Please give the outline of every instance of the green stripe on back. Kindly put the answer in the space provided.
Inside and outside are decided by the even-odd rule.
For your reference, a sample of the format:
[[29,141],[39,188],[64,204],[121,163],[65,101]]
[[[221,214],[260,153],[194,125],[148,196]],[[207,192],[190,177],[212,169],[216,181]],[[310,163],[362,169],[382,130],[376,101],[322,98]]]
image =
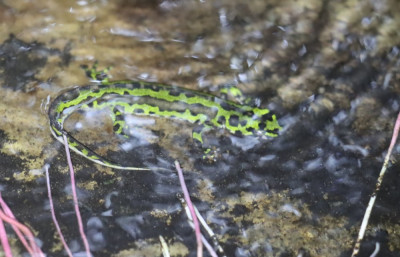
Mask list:
[[[280,127],[275,116],[267,109],[242,105],[219,98],[213,95],[178,87],[147,82],[125,81],[114,81],[96,85],[85,86],[68,90],[57,97],[52,103],[49,109],[50,127],[55,137],[60,140],[62,134],[66,134],[70,140],[70,148],[89,159],[98,163],[115,168],[126,169],[142,169],[134,167],[124,167],[106,160],[69,135],[63,128],[63,124],[67,117],[77,110],[89,108],[98,109],[109,108],[114,112],[112,117],[116,133],[121,134],[126,123],[122,116],[127,114],[155,116],[173,119],[178,119],[197,124],[206,128],[223,128],[233,134],[252,135],[258,134],[275,137]],[[202,142],[202,131],[193,132],[193,139]]]

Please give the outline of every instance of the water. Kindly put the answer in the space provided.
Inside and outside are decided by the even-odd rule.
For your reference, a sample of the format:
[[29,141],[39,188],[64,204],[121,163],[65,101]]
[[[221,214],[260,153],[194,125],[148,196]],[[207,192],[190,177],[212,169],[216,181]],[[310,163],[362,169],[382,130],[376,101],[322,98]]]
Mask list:
[[[111,122],[106,119],[93,123],[84,116],[70,122],[70,128],[90,144],[96,144],[101,152],[121,161],[146,166],[168,167],[173,171],[143,172],[118,171],[99,166],[73,153],[82,218],[94,256],[162,256],[158,236],[163,235],[173,256],[195,256],[195,237],[177,196],[182,192],[172,164],[175,159],[181,162],[194,203],[213,229],[227,256],[349,256],[369,197],[373,190],[390,139],[395,118],[399,110],[399,86],[397,82],[399,61],[398,6],[395,0],[376,3],[369,2],[299,1],[153,1],[122,1],[30,2],[17,0],[0,2],[0,95],[0,164],[2,175],[0,182],[3,197],[19,220],[33,229],[48,256],[62,256],[62,249],[51,220],[42,165],[49,162],[56,213],[67,241],[75,253],[84,252],[73,210],[69,178],[63,148],[50,134],[45,107],[49,95],[53,100],[60,90],[90,83],[80,65],[91,65],[97,59],[102,67],[112,66],[112,79],[138,79],[161,82],[216,93],[217,85],[235,84],[258,104],[274,111],[283,127],[279,137],[266,140],[253,137],[237,138],[222,130],[210,131],[205,134],[205,144],[212,147],[216,157],[203,160],[203,150],[191,142],[191,125],[161,119],[138,121],[151,128],[132,128],[132,135],[146,135],[145,141],[139,136],[134,145],[113,137]],[[400,252],[398,192],[399,146],[392,155],[393,160],[377,198],[360,256],[370,256],[379,242],[381,256],[398,256]],[[17,242],[12,248],[20,255],[25,251]]]

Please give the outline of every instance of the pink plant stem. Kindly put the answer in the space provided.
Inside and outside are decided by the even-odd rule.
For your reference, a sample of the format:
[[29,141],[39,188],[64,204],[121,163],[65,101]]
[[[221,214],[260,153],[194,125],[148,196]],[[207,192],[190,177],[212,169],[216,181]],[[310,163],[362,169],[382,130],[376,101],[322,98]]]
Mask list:
[[10,246],[8,240],[6,231],[4,225],[3,221],[0,218],[0,238],[1,242],[4,252],[5,256],[8,257],[12,257],[12,254]]
[[85,234],[81,217],[78,203],[78,199],[77,197],[75,184],[74,171],[70,155],[69,147],[68,145],[68,141],[65,135],[63,135],[64,142],[67,159],[70,171],[71,186],[75,211],[80,232],[82,240],[83,241],[87,256],[89,257],[91,256],[89,244],[87,238]]
[[58,222],[56,217],[53,202],[51,192],[50,179],[48,169],[48,165],[45,165],[46,177],[47,187],[48,191],[48,195],[50,207],[51,215],[57,231],[60,237],[60,239],[63,245],[66,252],[67,252],[68,256],[73,257],[72,253],[66,242],[61,230]]
[[[15,226],[11,224],[11,225],[13,229],[24,246],[28,251],[33,253],[33,251],[26,240],[21,231]],[[3,208],[4,213],[10,217],[15,219],[14,215],[13,214],[3,199],[0,191],[0,203],[2,210]]]
[[[3,199],[0,191],[0,204],[2,208],[5,211],[0,213],[0,218],[9,223],[10,223],[13,229],[17,235],[28,252],[33,256],[44,256],[44,255],[40,249],[36,244],[34,237],[30,230],[24,225],[18,222],[10,209]],[[30,243],[29,245],[24,236],[25,235],[28,239]]]
[[387,153],[385,157],[384,163],[381,170],[373,193],[368,204],[364,217],[361,224],[359,232],[351,257],[354,257],[358,255],[360,248],[368,223],[372,210],[382,183],[385,173],[387,169],[392,151],[396,143],[398,137],[400,126],[400,113],[399,111],[394,128],[390,145]]
[[212,257],[218,257],[218,256],[211,245],[210,244],[203,235],[202,237],[202,241],[204,245]]
[[21,229],[22,231],[22,228],[18,226],[20,223],[7,215],[1,210],[0,211],[0,219],[10,224],[13,228],[16,233],[26,249],[29,253],[30,255],[34,256],[34,251],[32,248],[25,239],[24,236],[20,230]]
[[[1,219],[12,225],[15,231],[21,230],[21,231],[30,241],[32,246],[24,245],[28,251],[32,256],[39,256],[43,257],[45,256],[38,246],[36,244],[34,240],[34,237],[32,233],[29,228],[24,225],[13,218],[6,214],[1,210],[0,211],[0,219]],[[22,242],[21,238],[23,238],[22,234],[20,238]]]
[[392,137],[390,145],[388,151],[387,155],[390,156],[394,147],[395,144],[397,140],[400,127],[400,113],[399,113],[396,121]]
[[190,211],[194,225],[197,244],[197,257],[202,257],[203,255],[202,235],[200,229],[199,222],[195,213],[195,211],[192,203],[190,197],[189,193],[184,180],[183,173],[181,169],[178,161],[175,161],[175,163],[176,169],[178,173],[179,179],[181,185],[185,200]]

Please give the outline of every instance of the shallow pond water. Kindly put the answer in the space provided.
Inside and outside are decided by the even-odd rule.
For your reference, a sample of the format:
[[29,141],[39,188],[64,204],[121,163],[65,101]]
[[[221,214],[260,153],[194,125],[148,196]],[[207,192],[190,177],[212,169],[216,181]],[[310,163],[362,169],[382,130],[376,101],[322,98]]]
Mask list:
[[[72,134],[110,159],[139,167],[163,167],[171,171],[122,171],[101,166],[73,153],[79,200],[86,233],[94,256],[162,256],[159,237],[164,236],[172,256],[196,256],[196,240],[179,200],[182,191],[172,162],[179,159],[194,203],[212,228],[227,256],[350,256],[367,203],[379,173],[400,105],[399,95],[400,35],[398,31],[400,7],[395,0],[375,2],[371,1],[227,1],[160,1],[5,1],[0,1],[0,166],[2,173],[0,180],[2,195],[20,221],[33,230],[44,252],[49,256],[66,256],[51,220],[43,166],[48,163],[56,212],[64,235],[73,252],[79,257],[84,250],[73,209],[67,163],[63,146],[51,136],[46,110],[48,103],[64,90],[92,83],[81,67],[99,62],[99,68],[112,67],[109,73],[111,80],[123,79],[148,81],[175,85],[218,95],[218,86],[235,85],[254,103],[274,111],[283,129],[276,138],[242,137],[233,135],[220,128],[204,133],[204,146],[192,143],[193,124],[164,118],[136,116],[129,117],[131,141],[114,135],[112,124],[107,112],[77,113],[65,124]],[[399,189],[399,147],[395,147],[389,170],[379,194],[359,256],[370,256],[379,242],[379,256],[400,256]],[[11,240],[15,256],[26,254],[18,240]],[[212,148],[213,158],[204,158],[203,146]]]

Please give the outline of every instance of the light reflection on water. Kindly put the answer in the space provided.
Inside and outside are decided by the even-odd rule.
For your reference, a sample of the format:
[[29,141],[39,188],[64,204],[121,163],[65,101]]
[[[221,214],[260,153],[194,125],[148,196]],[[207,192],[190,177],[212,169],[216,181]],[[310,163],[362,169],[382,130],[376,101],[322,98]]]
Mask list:
[[[195,203],[224,240],[223,244],[229,256],[256,256],[306,252],[311,255],[337,256],[351,247],[352,236],[344,225],[354,228],[360,218],[380,167],[395,114],[399,108],[397,77],[399,39],[392,33],[398,7],[390,1],[383,3],[358,3],[365,8],[347,7],[328,1],[319,2],[285,1],[273,3],[254,1],[250,4],[239,1],[151,1],[89,2],[85,1],[53,3],[44,9],[45,4],[22,1],[7,1],[0,6],[0,18],[6,26],[1,27],[4,42],[11,32],[25,42],[39,41],[44,44],[23,44],[14,40],[0,46],[0,65],[4,90],[22,90],[15,101],[4,100],[2,130],[9,137],[18,131],[11,139],[3,140],[6,152],[17,156],[22,152],[19,140],[29,142],[23,131],[39,131],[33,137],[45,139],[44,153],[48,154],[49,137],[45,119],[37,122],[23,123],[29,117],[42,117],[35,112],[40,101],[59,89],[89,83],[79,66],[99,59],[101,66],[111,65],[116,68],[111,72],[116,79],[137,79],[174,84],[195,89],[215,91],[213,87],[233,81],[251,97],[274,110],[284,128],[278,138],[265,140],[254,137],[235,137],[219,131],[207,133],[206,139],[218,148],[216,162],[202,161],[203,150],[192,144],[189,127],[163,122],[165,127],[158,130],[141,130],[136,117],[130,121],[134,126],[128,132],[137,139],[124,141],[112,134],[110,123],[91,125],[102,148],[114,150],[111,157],[140,165],[170,167],[174,159],[181,160]],[[79,195],[86,214],[87,231],[95,253],[119,253],[135,239],[145,244],[162,234],[189,247],[195,243],[176,196],[180,189],[175,172],[128,173],[114,170],[112,174],[74,155],[79,175]],[[32,217],[26,210],[35,210],[45,198],[42,179],[33,184],[2,182],[15,203],[32,201],[29,206],[15,208],[44,236],[46,229],[40,226],[48,216],[47,209]],[[48,157],[52,164],[57,206],[69,233],[70,243],[75,252],[81,251],[70,202],[66,199],[71,189],[66,176],[59,172],[65,165],[64,155],[60,154],[56,158]],[[374,226],[387,233],[394,225],[389,221],[398,215],[395,189],[399,178],[390,173],[382,192]],[[396,239],[372,233],[370,242],[388,242],[382,248],[389,256],[399,251]],[[23,170],[17,161],[5,162],[5,177],[13,178]],[[84,132],[88,125],[83,120],[70,125],[73,130]],[[52,249],[54,238],[42,238],[45,249]],[[114,145],[121,146],[128,156],[123,156]],[[38,194],[17,194],[21,189]],[[20,113],[24,115],[22,121],[15,119]],[[144,120],[145,125],[154,125],[152,121]],[[387,8],[393,9],[393,15],[387,14]],[[394,158],[398,159],[398,146]]]

